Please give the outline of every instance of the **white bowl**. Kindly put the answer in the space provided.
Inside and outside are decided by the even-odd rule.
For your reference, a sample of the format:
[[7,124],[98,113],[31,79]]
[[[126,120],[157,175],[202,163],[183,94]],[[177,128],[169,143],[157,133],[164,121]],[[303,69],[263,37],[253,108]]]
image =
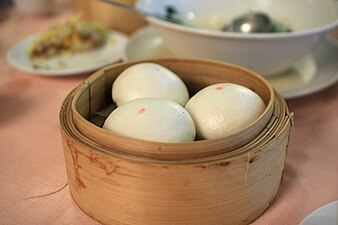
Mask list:
[[[165,7],[170,6],[175,7],[181,16],[189,24],[194,26],[183,26],[152,17],[146,18],[164,40],[167,46],[176,54],[180,56],[208,58],[213,59],[222,60],[246,67],[266,76],[278,73],[287,69],[295,62],[309,51],[312,47],[318,43],[321,36],[338,25],[338,2],[333,0],[223,0],[183,0],[138,0],[136,6],[141,9],[161,14],[165,14]],[[257,33],[247,34],[218,31],[221,27],[235,17],[249,12],[250,11],[256,11],[265,12],[278,21],[290,26],[293,31],[286,33]]]

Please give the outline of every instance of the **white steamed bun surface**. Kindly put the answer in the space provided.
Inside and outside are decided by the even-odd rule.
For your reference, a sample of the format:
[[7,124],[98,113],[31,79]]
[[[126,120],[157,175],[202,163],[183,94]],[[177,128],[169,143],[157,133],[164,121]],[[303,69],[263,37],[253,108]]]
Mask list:
[[262,114],[266,107],[266,106],[261,97],[251,90],[243,86],[230,83],[224,83],[220,84],[214,84],[203,89],[194,95],[188,102],[185,107],[193,119],[196,127],[197,137],[201,139],[213,139],[225,137],[233,134],[243,129],[253,122]]
[[189,98],[189,94],[187,88],[183,82],[176,74],[164,67],[158,64],[152,63],[141,63],[132,66],[123,71],[117,78],[114,82],[112,88],[112,97],[114,102],[119,106],[127,102],[135,99],[147,97],[168,99],[178,103],[184,107]]
[[173,101],[155,98],[143,98],[130,101],[120,106],[111,113],[106,120],[103,126],[103,128],[125,136],[144,140],[162,142],[185,142],[194,141],[196,133],[193,121],[188,112],[181,106]]

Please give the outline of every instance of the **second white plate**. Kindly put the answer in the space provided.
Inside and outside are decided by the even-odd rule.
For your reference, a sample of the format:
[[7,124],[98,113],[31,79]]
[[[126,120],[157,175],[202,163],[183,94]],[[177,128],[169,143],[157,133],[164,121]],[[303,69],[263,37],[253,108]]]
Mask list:
[[[275,89],[283,96],[288,99],[304,96],[321,90],[328,87],[338,81],[338,65],[337,61],[338,57],[338,47],[333,43],[325,39],[314,49],[307,55],[294,64],[295,65],[286,72],[278,75],[266,78]],[[148,26],[141,29],[131,36],[130,40],[126,48],[126,57],[131,60],[138,59],[165,57],[169,57],[176,56],[165,45],[161,37],[156,33],[152,27]]]
[[338,225],[338,201],[334,201],[332,202],[327,204],[317,209],[307,216],[299,225]]

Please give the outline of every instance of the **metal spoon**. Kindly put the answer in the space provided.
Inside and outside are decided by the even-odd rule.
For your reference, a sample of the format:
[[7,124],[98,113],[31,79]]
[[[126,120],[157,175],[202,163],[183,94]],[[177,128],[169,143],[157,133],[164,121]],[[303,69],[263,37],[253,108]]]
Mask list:
[[181,24],[183,24],[183,20],[179,18],[177,18],[177,13],[174,8],[168,7],[166,9],[167,14],[166,15],[162,15],[158,13],[152,12],[142,9],[137,8],[133,6],[128,5],[110,0],[101,0],[99,1],[105,2],[124,9],[128,10],[132,12],[137,13],[143,16],[155,17],[156,18],[174,23]]
[[254,12],[256,13],[250,13],[239,17],[233,20],[230,24],[223,27],[222,31],[228,31],[244,33],[264,33],[271,32],[273,28],[273,25],[270,17],[264,13],[258,12]]

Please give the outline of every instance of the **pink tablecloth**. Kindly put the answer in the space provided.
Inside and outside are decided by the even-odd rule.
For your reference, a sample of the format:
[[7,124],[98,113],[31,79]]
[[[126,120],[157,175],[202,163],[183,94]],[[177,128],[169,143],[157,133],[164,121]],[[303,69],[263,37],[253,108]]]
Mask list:
[[[6,16],[3,11],[0,20],[0,146],[0,224],[56,224],[93,225],[98,223],[82,212],[72,200],[67,184],[67,179],[60,133],[58,115],[61,103],[67,94],[82,81],[86,79],[89,75],[59,78],[33,76],[10,68],[5,59],[6,52],[15,42],[50,25],[64,20],[70,13],[58,13],[49,17],[32,17],[22,15],[12,9]],[[310,212],[324,204],[338,199],[338,83],[319,93],[287,102],[289,107],[295,114],[295,123],[288,154],[284,178],[279,192],[271,207],[257,220],[252,224],[257,225],[296,225]]]

